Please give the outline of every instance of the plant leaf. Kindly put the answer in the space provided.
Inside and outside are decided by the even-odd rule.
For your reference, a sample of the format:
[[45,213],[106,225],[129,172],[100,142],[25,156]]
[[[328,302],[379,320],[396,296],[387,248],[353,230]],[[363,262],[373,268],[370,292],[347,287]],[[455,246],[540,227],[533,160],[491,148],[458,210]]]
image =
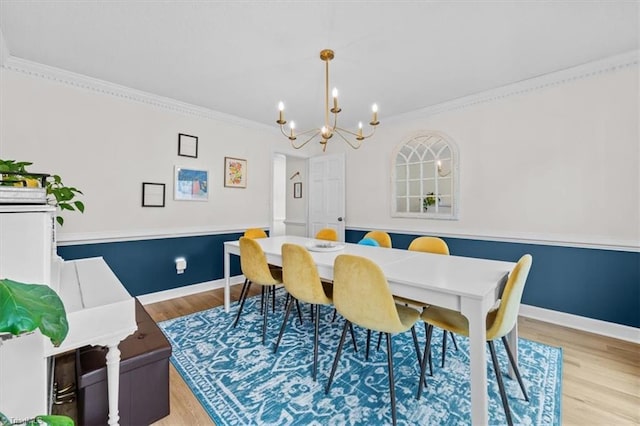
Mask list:
[[3,426],[11,426],[12,424],[12,423],[1,411],[0,414],[0,425]]
[[3,278],[0,282],[0,332],[9,332],[15,336],[25,332],[30,332],[38,328],[45,336],[49,337],[54,346],[59,346],[66,337],[68,332],[68,325],[65,308],[59,296],[53,289],[46,285],[21,283]]
[[61,216],[57,216],[56,219],[56,220],[60,226],[63,226],[64,220]]
[[75,201],[74,204],[78,211],[82,212],[83,213],[85,209],[84,203],[80,201]]
[[50,426],[74,426],[74,422],[70,417],[58,415],[38,415],[35,419],[43,422]]
[[59,206],[61,209],[62,210],[69,210],[73,211],[74,209],[70,204],[66,203],[60,203]]

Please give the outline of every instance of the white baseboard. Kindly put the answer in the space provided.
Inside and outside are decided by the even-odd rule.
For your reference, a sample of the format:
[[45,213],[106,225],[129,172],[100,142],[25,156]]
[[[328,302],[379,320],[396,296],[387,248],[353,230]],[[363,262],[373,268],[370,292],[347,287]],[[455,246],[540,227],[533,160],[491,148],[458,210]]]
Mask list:
[[[523,304],[520,308],[520,315],[524,317],[542,321],[588,332],[640,344],[640,329],[632,327],[551,310]],[[139,296],[137,297],[143,305],[164,301],[224,287],[224,279],[206,282]],[[245,280],[243,275],[239,275],[229,278],[232,285],[241,283]]]
[[547,309],[527,305],[521,305],[519,312],[521,316],[563,326],[588,332],[640,344],[640,329],[632,327],[613,323]]
[[[218,280],[210,281],[191,285],[168,290],[137,296],[138,300],[144,305],[165,301],[171,299],[182,297],[224,287],[225,280],[223,278]],[[232,285],[244,282],[244,276],[241,275],[230,277],[230,283]]]

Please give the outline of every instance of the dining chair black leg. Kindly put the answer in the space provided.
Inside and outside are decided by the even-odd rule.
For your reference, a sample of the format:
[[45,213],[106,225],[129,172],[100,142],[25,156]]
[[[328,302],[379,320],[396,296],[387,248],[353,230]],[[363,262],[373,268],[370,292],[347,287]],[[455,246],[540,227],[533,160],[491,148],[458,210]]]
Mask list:
[[276,313],[275,312],[275,303],[276,287],[274,286],[270,286],[272,295],[272,312]]
[[282,337],[285,330],[289,315],[290,315],[291,307],[293,306],[293,302],[294,298],[289,296],[289,300],[288,299],[287,304],[285,314],[279,333],[274,349],[274,354],[277,353],[278,348]]
[[495,346],[493,341],[488,341],[488,343],[491,355],[493,366],[497,381],[501,398],[507,421],[507,425],[512,426],[513,423],[509,406],[507,397],[504,386],[502,375],[495,350]]
[[415,324],[411,329],[414,345],[416,352],[418,363],[419,366],[421,362],[420,350],[419,349],[419,345],[416,332],[415,329]]
[[[429,368],[430,372],[428,375],[433,376],[433,370],[432,355],[431,350],[429,350],[428,357]],[[425,334],[433,333],[433,326],[429,325],[428,323],[424,322],[425,330]],[[430,331],[429,329],[430,326]]]
[[368,360],[370,347],[370,345],[371,330],[367,329],[367,336],[366,345],[365,356],[365,360],[369,361]]
[[265,295],[265,286],[261,286],[261,296],[260,313],[262,316],[263,312],[265,301],[264,303]]
[[249,280],[245,278],[244,282],[239,299],[237,300],[242,300],[242,299],[244,296],[246,291],[249,284]]
[[443,337],[442,348],[442,352],[441,359],[442,357],[441,364],[441,368],[444,368],[446,355],[447,343],[447,337],[448,331],[444,330],[443,331]]
[[316,321],[315,321],[314,344],[314,350],[313,371],[312,375],[315,383],[317,375],[318,351],[319,330],[320,316],[320,305],[315,305],[315,315]]
[[303,323],[302,315],[301,310],[299,303],[300,302],[296,299],[295,299],[297,311],[298,312],[298,316],[300,323],[301,326]]
[[395,383],[394,379],[393,364],[393,353],[392,348],[391,333],[386,333],[387,352],[388,364],[388,369],[390,393],[390,397],[392,409],[392,423],[394,426],[397,424],[396,413]]
[[[349,321],[349,326],[353,344],[354,348],[355,353],[356,352],[358,351],[357,346],[355,334],[353,327],[353,326]],[[345,320],[346,322],[346,319]]]
[[416,398],[419,400],[421,396],[423,388],[423,385],[426,381],[426,364],[429,358],[429,354],[431,350],[430,346],[433,327],[429,324],[425,323],[426,331],[426,337],[425,350],[422,358],[421,365],[417,396]]
[[325,394],[328,394],[332,383],[335,372],[336,371],[340,356],[344,342],[347,331],[351,326],[351,323],[346,319],[345,322],[335,357],[330,374],[329,379],[325,388]]
[[383,333],[381,332],[379,332],[378,340],[377,345],[377,346],[376,350],[379,351],[382,337]]
[[[416,332],[415,329],[415,324],[411,329],[413,339],[417,357],[418,363],[418,367],[420,370],[422,360],[422,356],[420,354],[419,345]],[[426,377],[424,381],[426,387]]]
[[263,346],[265,344],[266,336],[267,323],[268,309],[268,293],[265,298],[264,308],[263,315],[262,339],[262,341]]
[[310,305],[310,313],[311,321],[313,322],[315,320],[314,315],[314,306],[312,305]]
[[334,307],[333,314],[333,316],[331,322],[333,323],[335,320],[337,316],[337,311]]
[[236,327],[240,317],[247,296],[251,285],[251,281],[248,281],[247,287],[246,290],[243,295],[240,302],[240,306],[236,315],[236,316],[235,320],[233,324],[233,328],[235,328]]
[[454,345],[455,350],[456,352],[458,351],[458,347],[454,332],[453,334],[452,332],[449,333],[452,341]]
[[517,380],[520,386],[526,402],[530,401],[529,400],[524,384],[517,365],[516,364],[513,354],[507,340],[506,336],[502,336],[502,342],[506,350],[508,357],[510,363],[516,375]]

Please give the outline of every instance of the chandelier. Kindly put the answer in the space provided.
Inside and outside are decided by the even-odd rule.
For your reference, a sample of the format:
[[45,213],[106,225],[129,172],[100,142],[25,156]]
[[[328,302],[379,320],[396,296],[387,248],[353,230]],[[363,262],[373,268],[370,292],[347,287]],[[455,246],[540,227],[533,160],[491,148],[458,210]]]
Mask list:
[[[295,129],[295,124],[292,120],[289,124],[289,132],[285,131],[284,125],[288,122],[284,119],[284,105],[282,101],[278,104],[279,114],[277,122],[283,135],[289,139],[294,149],[300,149],[319,135],[323,152],[326,151],[327,143],[329,139],[336,135],[343,139],[348,145],[355,149],[360,148],[363,140],[372,136],[375,132],[376,127],[379,123],[377,114],[378,110],[377,104],[372,104],[372,120],[368,123],[372,128],[371,132],[367,135],[363,135],[362,121],[358,123],[358,131],[354,132],[338,126],[338,113],[342,112],[338,104],[338,92],[335,87],[332,92],[333,104],[331,110],[329,107],[329,63],[334,57],[334,52],[329,49],[325,49],[320,52],[320,59],[325,62],[325,118],[324,125],[320,128],[315,128],[296,134]],[[296,144],[297,137],[312,134],[300,144]],[[332,113],[333,121],[330,125],[330,113]]]

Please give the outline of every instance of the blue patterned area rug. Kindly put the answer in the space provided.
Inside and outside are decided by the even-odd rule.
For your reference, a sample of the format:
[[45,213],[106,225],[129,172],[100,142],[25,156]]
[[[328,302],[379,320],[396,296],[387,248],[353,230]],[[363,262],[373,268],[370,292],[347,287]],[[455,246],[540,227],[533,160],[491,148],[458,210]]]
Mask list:
[[[283,317],[284,295],[279,292],[275,314],[270,309],[266,347],[261,342],[262,319],[260,312],[259,296],[247,300],[237,328],[231,328],[238,305],[234,302],[229,314],[219,307],[159,323],[174,348],[171,361],[213,420],[218,425],[356,425],[391,424],[391,416],[385,343],[376,351],[374,337],[368,362],[364,355],[366,332],[356,327],[358,352],[346,341],[330,394],[324,392],[344,322],[340,317],[331,323],[333,310],[326,306],[321,311],[318,381],[312,381],[313,326],[308,305],[302,305],[304,323],[300,324],[294,308],[277,355],[272,352]],[[470,397],[468,351],[468,342],[463,336],[457,336],[459,351],[455,351],[449,339],[445,367],[440,369],[442,334],[436,329],[433,336],[434,376],[427,376],[427,386],[420,401],[415,400],[419,369],[410,332],[393,336],[398,425],[449,425],[470,424]],[[522,374],[531,402],[524,401],[517,382],[504,375],[514,423],[529,425],[555,425],[561,423],[561,396],[562,350],[520,338],[519,362]],[[506,424],[495,376],[489,369],[489,420],[491,425]],[[508,360],[502,344],[497,341],[496,346],[503,372],[507,370]],[[425,339],[424,327],[420,323],[416,327],[422,351]]]

